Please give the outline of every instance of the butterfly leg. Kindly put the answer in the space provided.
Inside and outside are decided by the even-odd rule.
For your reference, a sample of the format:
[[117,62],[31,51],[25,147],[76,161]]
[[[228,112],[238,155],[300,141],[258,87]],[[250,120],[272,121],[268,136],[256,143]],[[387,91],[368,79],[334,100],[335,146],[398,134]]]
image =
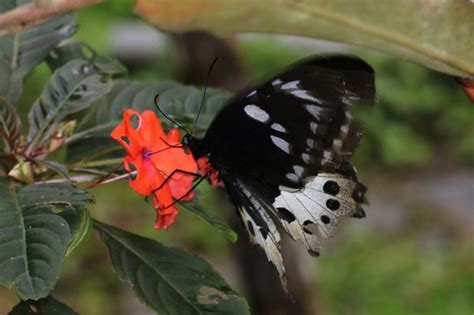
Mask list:
[[178,202],[182,200],[188,196],[203,180],[207,178],[207,176],[201,176],[188,191],[179,198],[174,201],[170,204],[164,207],[164,209],[166,209],[174,205]]
[[[150,196],[145,197],[145,201],[148,202],[148,198],[152,195],[157,191],[161,189],[173,176],[174,174],[179,173],[193,176],[197,178],[203,178],[206,176],[203,176],[199,173],[195,173],[184,170],[179,169],[175,169],[161,184],[158,188],[154,189],[150,195]],[[186,194],[185,196],[181,197],[181,199],[183,198],[192,191],[192,190],[187,193]]]

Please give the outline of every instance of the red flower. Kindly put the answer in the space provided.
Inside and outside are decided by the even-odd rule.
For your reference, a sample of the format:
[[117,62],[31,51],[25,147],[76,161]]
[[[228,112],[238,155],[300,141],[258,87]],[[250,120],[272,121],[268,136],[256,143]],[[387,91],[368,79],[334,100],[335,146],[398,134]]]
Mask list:
[[[120,143],[129,154],[123,160],[126,171],[132,171],[132,165],[137,171],[136,178],[130,181],[130,186],[138,193],[144,196],[148,196],[154,193],[153,201],[157,214],[155,229],[168,228],[175,220],[178,211],[173,204],[174,199],[189,200],[195,196],[193,192],[183,197],[192,187],[193,176],[177,172],[164,184],[165,180],[174,170],[178,169],[193,173],[197,173],[197,164],[192,155],[185,152],[181,145],[178,130],[173,127],[166,136],[160,122],[153,111],[147,110],[140,115],[135,110],[129,109],[124,112],[124,120],[111,132],[111,137]],[[138,118],[137,128],[133,127],[131,119],[135,116]]]
[[474,79],[469,79],[465,78],[459,80],[465,92],[470,100],[470,101],[474,103]]

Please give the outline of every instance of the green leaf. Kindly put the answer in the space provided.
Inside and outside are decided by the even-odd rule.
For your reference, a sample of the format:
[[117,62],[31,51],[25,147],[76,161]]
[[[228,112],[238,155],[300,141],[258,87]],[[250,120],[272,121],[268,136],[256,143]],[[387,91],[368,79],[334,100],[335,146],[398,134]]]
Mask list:
[[[2,78],[0,81],[0,96],[5,96],[11,104],[15,104],[21,95],[23,78],[34,68],[43,61],[53,48],[57,46],[60,41],[73,35],[77,28],[76,20],[72,14],[65,14],[53,18],[39,25],[24,31],[3,36],[0,36],[0,71]],[[0,13],[4,12],[31,1],[23,0],[2,0],[0,3]]]
[[7,315],[70,315],[77,315],[79,314],[68,306],[57,300],[51,296],[46,297],[37,301],[22,301],[13,308]]
[[151,239],[141,237],[99,222],[94,221],[94,228],[100,232],[101,238],[107,247],[114,270],[122,281],[130,281],[133,285],[133,290],[142,302],[160,314],[249,314],[249,309],[246,301],[231,289],[206,261],[184,250],[165,246]]
[[227,236],[231,242],[235,243],[238,239],[237,233],[231,229],[228,225],[224,224],[221,220],[212,213],[208,211],[202,206],[201,195],[199,191],[195,189],[195,195],[193,199],[189,201],[176,203],[178,207],[184,209],[193,213],[206,222]]
[[14,107],[10,106],[6,99],[0,96],[0,134],[6,142],[5,144],[9,146],[13,146],[19,139],[21,132],[22,126],[20,118],[16,111]]
[[65,254],[73,249],[83,237],[88,224],[89,218],[85,208],[86,204],[92,201],[91,196],[86,192],[66,184],[39,184],[18,188],[14,183],[4,180],[0,180],[0,249],[0,284],[14,290],[19,297],[24,300],[31,299],[35,300],[47,296],[53,287],[59,276],[59,269],[64,259]]
[[89,61],[99,68],[102,73],[114,76],[123,75],[127,73],[127,69],[118,61],[116,59],[104,56],[98,55],[89,47],[80,42],[74,41],[69,41],[54,49],[50,54],[47,60],[48,65],[53,72],[63,66],[70,61],[77,59],[81,59]]
[[[147,109],[155,111],[164,127],[172,127],[172,123],[158,112],[154,104],[154,97],[159,93],[159,106],[169,116],[190,127],[195,119],[201,105],[203,93],[203,88],[182,85],[171,81],[143,82],[127,80],[116,80],[112,90],[107,96],[106,101],[95,105],[78,126],[78,133],[72,136],[72,143],[76,142],[68,152],[68,161],[77,161],[92,154],[97,154],[98,147],[90,145],[91,141],[100,142],[100,150],[106,151],[118,144],[110,138],[110,132],[123,120],[123,110],[131,108],[141,112]],[[196,127],[200,130],[206,130],[217,112],[224,106],[231,96],[231,93],[222,90],[209,88],[207,92],[206,100],[204,104]]]
[[290,1],[270,0],[263,1],[245,0],[208,0],[204,2],[200,0],[177,1],[173,0],[136,0],[135,10],[160,29],[173,32],[180,32],[194,30],[202,30],[225,36],[240,33],[253,32],[295,35],[348,43],[385,52],[439,71],[458,76],[474,76],[474,20],[473,16],[474,8],[472,1],[465,0],[457,1],[384,1],[362,0],[357,1],[335,0]]
[[[159,95],[158,104],[161,110],[172,118],[191,126],[200,108],[203,94],[203,88],[183,85],[170,81],[144,82],[125,80],[117,80],[112,90],[107,97],[107,105],[99,105],[93,117],[89,117],[89,124],[91,119],[98,125],[110,124],[116,125],[123,119],[123,109],[132,108],[140,112],[147,109],[154,110],[160,118],[160,121],[166,126],[172,126],[173,124],[163,117],[155,108],[154,101],[156,95]],[[206,100],[202,107],[202,110],[196,128],[206,130],[215,115],[223,106],[230,97],[232,93],[217,89],[209,88],[207,91]]]
[[54,171],[63,177],[70,180],[68,168],[63,164],[59,162],[55,161],[47,160],[33,160],[37,163],[44,165],[48,168]]
[[48,82],[42,94],[34,103],[29,113],[28,118],[30,129],[27,138],[33,142],[37,142],[50,125],[59,122],[67,115],[77,112],[86,108],[110,91],[112,84],[112,79],[108,76],[104,75],[96,66],[85,60],[72,60],[56,71],[54,73]]

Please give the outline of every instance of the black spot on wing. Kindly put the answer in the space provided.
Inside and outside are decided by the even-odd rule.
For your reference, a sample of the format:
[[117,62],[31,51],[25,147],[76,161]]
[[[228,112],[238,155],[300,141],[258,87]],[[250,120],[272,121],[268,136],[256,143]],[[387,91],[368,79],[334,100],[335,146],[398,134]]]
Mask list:
[[248,220],[246,225],[247,225],[249,231],[252,236],[255,237],[255,232],[252,222],[249,220]]
[[330,210],[335,211],[339,209],[340,207],[340,202],[338,200],[334,199],[329,199],[326,201],[326,205]]
[[312,225],[316,224],[315,223],[309,220],[308,220],[303,223],[303,231],[308,234],[313,235],[313,233],[309,227]]
[[321,218],[321,220],[324,224],[328,224],[332,221],[331,220],[328,216],[324,215],[321,215],[320,220]]
[[365,193],[367,192],[367,188],[363,185],[359,183],[357,187],[353,192],[353,197],[355,201],[359,202],[363,202],[365,197]]
[[366,214],[364,210],[365,209],[359,208],[358,207],[352,215],[353,218],[365,218],[366,216]]
[[334,196],[338,194],[340,190],[339,186],[335,181],[329,180],[323,185],[323,191],[326,193]]
[[280,208],[277,208],[278,213],[281,219],[284,220],[289,223],[293,222],[296,219],[293,213],[292,213],[287,209],[282,207],[278,207]]

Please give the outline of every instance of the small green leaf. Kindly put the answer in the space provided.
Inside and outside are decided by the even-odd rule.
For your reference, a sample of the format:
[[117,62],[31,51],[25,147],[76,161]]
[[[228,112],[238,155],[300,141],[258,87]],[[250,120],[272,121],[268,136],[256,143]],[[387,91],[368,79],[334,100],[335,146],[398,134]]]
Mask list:
[[48,168],[54,171],[63,177],[70,180],[68,168],[63,164],[59,162],[55,161],[47,160],[34,160],[36,163],[44,165]]
[[178,207],[184,209],[193,213],[204,221],[208,223],[215,228],[226,235],[231,242],[235,243],[238,239],[237,233],[230,228],[230,227],[223,223],[220,219],[210,212],[205,209],[202,205],[199,190],[194,190],[195,195],[193,199],[189,201],[176,203]]
[[13,308],[7,315],[77,315],[79,314],[68,306],[57,300],[51,296],[46,297],[37,301],[22,301]]
[[21,132],[22,126],[20,118],[17,113],[15,108],[10,105],[4,97],[0,97],[0,135],[3,136],[6,145],[13,146],[19,139]]
[[28,135],[28,140],[35,142],[39,141],[42,135],[47,131],[51,124],[57,123],[67,115],[77,112],[86,108],[110,91],[112,87],[112,79],[106,76],[101,72],[94,65],[87,61],[83,60],[73,60],[54,72],[43,91],[42,95],[34,103],[29,113],[28,118],[30,129]]
[[206,261],[184,250],[165,246],[151,239],[141,237],[94,220],[94,228],[100,232],[101,239],[107,247],[114,270],[122,281],[130,281],[133,285],[133,290],[142,302],[160,314],[249,314],[249,308],[246,301],[241,296],[234,292]]
[[73,246],[77,246],[79,239],[83,239],[89,218],[85,208],[86,204],[92,201],[91,196],[86,192],[66,184],[41,184],[31,185],[19,188],[13,183],[0,179],[0,249],[0,264],[1,268],[0,277],[0,284],[14,290],[17,295],[23,300],[43,298],[49,294],[59,276],[59,269],[66,253],[71,251]]
[[[21,95],[23,78],[34,68],[43,61],[52,49],[57,46],[60,41],[73,35],[77,28],[76,20],[72,14],[67,14],[55,17],[39,25],[24,31],[3,36],[0,36],[0,71],[1,75],[0,86],[0,96],[5,96],[11,104],[15,104]],[[30,2],[23,0],[2,0],[0,3],[0,13],[5,12],[18,6]]]
[[69,256],[77,247],[90,237],[92,230],[92,221],[90,215],[88,211],[84,209],[85,210],[75,212],[71,211],[62,213],[62,217],[68,221],[72,237],[70,241],[66,250],[65,257]]
[[118,61],[116,59],[104,56],[98,55],[89,47],[80,42],[74,41],[68,41],[68,42],[59,46],[52,51],[47,59],[47,63],[51,70],[53,72],[63,66],[70,61],[76,59],[80,59],[89,61],[99,68],[102,73],[114,76],[123,75],[127,73],[127,69]]

